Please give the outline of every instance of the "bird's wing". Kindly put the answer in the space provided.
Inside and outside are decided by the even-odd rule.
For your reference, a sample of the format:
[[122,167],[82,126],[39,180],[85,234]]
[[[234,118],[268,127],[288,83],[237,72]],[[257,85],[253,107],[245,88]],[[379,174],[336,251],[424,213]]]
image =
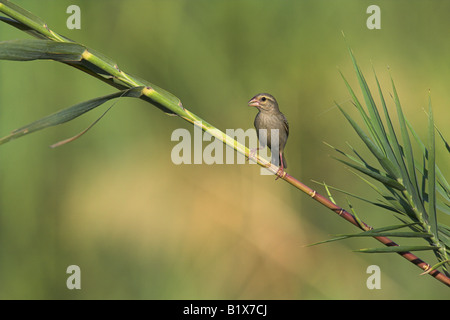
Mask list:
[[284,128],[286,129],[286,134],[288,137],[289,133],[289,125],[287,120],[285,116],[284,115],[283,113],[282,115]]

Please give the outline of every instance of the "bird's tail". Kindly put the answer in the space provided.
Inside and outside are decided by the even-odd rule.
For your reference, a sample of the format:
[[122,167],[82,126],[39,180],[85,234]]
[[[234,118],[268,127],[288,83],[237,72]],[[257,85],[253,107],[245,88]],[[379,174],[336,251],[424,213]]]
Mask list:
[[287,167],[287,164],[286,159],[284,155],[284,153],[282,153],[281,158],[282,156],[282,161],[284,169],[288,168]]

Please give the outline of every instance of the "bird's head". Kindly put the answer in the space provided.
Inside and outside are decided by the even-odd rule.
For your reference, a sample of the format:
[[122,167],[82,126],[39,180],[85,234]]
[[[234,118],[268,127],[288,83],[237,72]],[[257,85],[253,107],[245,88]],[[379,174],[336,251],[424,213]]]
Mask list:
[[278,110],[278,104],[276,100],[272,95],[265,93],[260,93],[252,98],[248,103],[248,106],[255,107],[256,107],[261,111],[270,111],[275,109]]

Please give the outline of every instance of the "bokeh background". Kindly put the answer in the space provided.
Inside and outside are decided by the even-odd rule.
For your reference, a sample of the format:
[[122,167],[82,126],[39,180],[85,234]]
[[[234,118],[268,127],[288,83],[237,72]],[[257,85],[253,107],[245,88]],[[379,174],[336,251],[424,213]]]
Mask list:
[[[78,133],[95,120],[108,106],[95,110],[74,121],[15,140],[0,147],[0,299],[448,299],[448,288],[429,276],[419,276],[420,270],[397,255],[369,255],[354,253],[354,249],[381,245],[373,239],[356,239],[310,247],[304,246],[336,235],[358,230],[286,183],[261,175],[257,165],[175,165],[171,162],[172,132],[179,127],[194,131],[190,124],[176,117],[169,117],[148,103],[134,99],[121,99],[100,123],[79,140],[54,150],[47,146]],[[323,1],[206,0],[24,1],[14,1],[43,19],[53,30],[114,58],[122,69],[170,91],[182,100],[184,106],[220,129],[252,127],[256,111],[245,105],[256,92],[271,92],[277,99],[291,126],[286,151],[290,174],[325,193],[312,179],[375,199],[377,195],[339,162],[330,157],[332,150],[323,141],[346,150],[346,142],[368,154],[335,106],[335,100],[351,112],[350,98],[338,70],[344,73],[352,85],[357,85],[346,45],[350,44],[371,86],[374,82],[371,69],[375,67],[392,111],[390,77],[392,73],[407,117],[425,138],[427,119],[424,111],[430,90],[437,126],[450,139],[450,82],[449,1]],[[0,61],[0,136],[55,111],[115,90],[75,69],[50,61],[20,62]],[[354,208],[365,221],[374,227],[396,223],[390,214],[353,199]],[[66,267],[75,264],[81,267],[81,290],[66,289]],[[66,29],[67,9],[72,3],[81,6],[81,30]],[[381,30],[368,30],[366,8],[373,3],[381,7]],[[366,286],[368,265],[381,267],[381,290],[369,290]],[[6,24],[0,24],[0,41],[30,37]],[[439,143],[438,162],[445,175],[449,176],[448,154]],[[345,207],[347,198],[335,193],[336,200]],[[433,255],[420,253],[420,257],[435,263]],[[442,216],[442,222],[449,224],[448,216]]]

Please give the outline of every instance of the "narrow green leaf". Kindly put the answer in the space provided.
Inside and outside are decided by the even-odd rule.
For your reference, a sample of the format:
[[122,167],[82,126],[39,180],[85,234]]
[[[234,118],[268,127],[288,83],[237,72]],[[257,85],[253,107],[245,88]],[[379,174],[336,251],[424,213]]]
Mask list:
[[417,223],[408,223],[410,222],[406,220],[402,218],[404,217],[394,216],[399,220],[407,227],[414,232],[423,232],[423,228],[422,228],[421,224]]
[[410,205],[406,201],[397,190],[391,188],[385,185],[386,189],[390,192],[389,196],[380,191],[376,186],[366,179],[355,172],[351,171],[370,186],[374,190],[378,193],[389,203],[395,208],[397,213],[408,215],[414,221],[416,220],[416,216]]
[[[409,224],[406,224],[389,226],[370,230],[371,231],[367,231],[355,234],[349,234],[337,235],[333,238],[307,245],[308,246],[312,246],[327,243],[336,241],[343,240],[354,237],[362,237],[367,236],[371,237],[378,236],[382,236],[387,235],[389,231],[396,230],[407,227],[417,225],[417,223],[413,223]],[[415,232],[410,232],[411,235],[417,233]],[[406,237],[407,237],[407,233],[404,233]],[[385,233],[383,235],[383,232],[387,232]],[[391,233],[394,234],[396,233]]]
[[337,106],[349,122],[360,137],[381,165],[389,174],[394,176],[396,175],[396,171],[394,168],[393,164],[386,156],[383,150],[378,147],[367,135],[358,125],[343,109],[340,105],[335,102]]
[[438,210],[448,215],[450,215],[450,205],[447,205],[449,204],[443,202],[438,199],[436,202],[436,206]]
[[438,222],[438,227],[440,231],[448,237],[450,238],[450,227],[444,224]]
[[109,111],[114,105],[112,105],[98,118],[90,125],[85,129],[76,135],[72,137],[68,138],[58,142],[51,145],[50,144],[50,148],[56,148],[71,142],[79,138],[89,131],[92,127],[100,121]]
[[336,105],[340,110],[351,125],[369,149],[378,159],[382,159],[386,157],[385,156],[381,149],[379,149],[377,145],[373,143],[373,142],[366,134],[358,125],[343,109],[340,105],[335,102]]
[[[437,190],[446,200],[450,202],[450,186],[446,179],[439,168],[436,163],[435,169],[436,179],[438,183],[436,184]],[[411,133],[416,141],[425,158],[427,153],[428,152],[424,144],[414,129],[409,121],[405,118],[408,128]],[[419,171],[425,177],[425,170]],[[435,128],[439,134],[439,129],[435,126]],[[416,163],[416,169],[420,168]]]
[[395,237],[405,237],[409,238],[411,237],[424,238],[428,238],[433,236],[432,234],[420,231],[407,232],[403,231],[394,231],[402,228],[414,226],[419,225],[416,223],[404,223],[406,224],[397,225],[385,226],[387,227],[374,228],[370,230],[359,233],[353,234],[339,234],[335,237],[344,237],[348,238],[357,237],[374,237],[378,236]]
[[374,101],[371,93],[364,76],[361,70],[351,49],[348,48],[357,76],[360,86],[370,117],[370,129],[373,135],[378,146],[384,152],[387,145],[386,134]]
[[444,244],[445,245],[447,249],[445,250],[450,251],[450,229],[448,226],[438,222],[438,228],[439,238],[440,242]]
[[349,238],[358,237],[376,237],[380,236],[391,237],[415,238],[429,238],[433,236],[432,234],[415,232],[372,232],[372,229],[371,231],[367,231],[362,233],[356,234],[340,234],[336,236],[341,237],[345,237]]
[[83,46],[75,43],[67,43],[36,39],[26,39],[22,40],[12,40],[0,42],[0,60],[6,60],[25,61],[42,59],[60,61],[81,61],[82,57],[82,53],[87,49]]
[[440,267],[444,265],[445,264],[450,264],[450,260],[448,259],[443,261],[442,261],[434,265],[430,268],[424,272],[419,275],[424,275],[429,273],[434,270],[435,270]]
[[365,164],[360,157],[361,161],[356,158],[353,156],[331,145],[325,142],[323,142],[323,143],[337,152],[343,155],[349,159],[357,163],[362,166],[365,165]]
[[326,243],[342,240],[347,238],[345,237],[335,237],[337,238],[333,238],[321,241],[306,245],[304,246],[307,247],[314,246]]
[[31,35],[34,37],[41,39],[47,39],[46,37],[37,31],[27,26],[22,23],[15,20],[0,16],[0,21],[1,21],[10,25]]
[[[349,192],[335,187],[329,186],[327,187],[360,200],[371,204],[379,207],[402,215],[406,215],[407,214],[402,211],[403,208],[399,205],[397,201],[395,201],[389,200],[388,196],[382,194],[375,186],[368,183],[373,189],[383,197],[385,202],[382,202],[384,200],[377,200],[381,202],[377,202],[373,201],[370,200]],[[312,180],[313,182],[318,184],[323,185],[322,183],[318,182],[319,181]],[[363,177],[358,176],[361,178]],[[364,178],[363,181],[365,181]]]
[[352,250],[355,252],[366,253],[396,253],[402,252],[421,251],[432,250],[436,250],[440,249],[434,246],[411,246],[405,245],[403,246],[394,246],[375,248],[368,248],[356,250]]
[[330,191],[328,187],[324,182],[323,184],[326,190],[328,196],[331,202],[336,205],[336,203],[333,197],[332,196]]
[[428,167],[427,165],[428,173],[428,210],[429,224],[432,232],[438,241],[437,224],[436,201],[436,175],[435,170],[436,166],[435,161],[435,133],[434,122],[431,103],[431,98],[429,98],[429,111],[428,146]]
[[447,151],[450,153],[450,146],[445,139],[443,135],[440,131],[440,130],[436,128],[445,146]]
[[[370,230],[362,232],[363,233],[352,234],[353,236],[357,235],[375,233],[379,233],[391,231],[400,229],[412,226],[420,225],[417,223],[403,223],[405,224],[400,224],[382,227],[376,228],[374,228]],[[345,235],[335,235],[338,236],[347,236]]]
[[351,211],[353,216],[358,224],[359,228],[362,228],[360,229],[364,230],[365,226],[363,222],[359,217],[353,207],[351,203],[347,197],[347,202],[349,207]]
[[359,166],[344,160],[335,158],[339,161],[361,172],[386,185],[401,191],[405,190],[404,186],[399,183],[396,181],[384,175],[378,170],[372,167],[365,167]]
[[[375,78],[377,85],[378,91],[382,106],[385,117],[385,120],[388,128],[389,134],[385,133],[387,140],[386,152],[388,158],[392,164],[392,167],[386,169],[391,175],[397,179],[401,177],[401,170],[399,169],[400,163],[404,163],[402,159],[397,157],[395,151],[394,153],[394,148],[399,146],[388,110],[386,104],[378,78],[374,70],[373,70]],[[400,152],[397,153],[400,154]]]
[[[9,1],[5,0],[0,0],[0,11],[15,20],[23,24],[29,28],[36,30],[31,34],[40,33],[40,38],[44,37],[48,39],[59,41],[63,40],[67,40],[72,41],[65,37],[58,35],[50,30],[45,22],[35,15],[28,11],[16,5]],[[24,29],[18,28],[22,30]]]
[[120,97],[140,97],[143,87],[134,87],[136,88],[129,89],[83,102],[68,108],[62,110],[13,131],[11,134],[0,139],[0,145],[9,141],[45,128],[61,124],[74,119],[87,112],[112,99]]
[[26,10],[19,6],[18,6],[11,2],[7,0],[1,0],[0,3],[5,6],[18,13],[20,13],[20,15],[33,22],[40,25],[45,25],[45,22],[43,21],[38,17],[32,13]]
[[[378,84],[379,92],[380,90],[380,95],[387,125],[389,133],[388,138],[390,142],[390,145],[394,155],[396,165],[395,174],[394,176],[399,177],[399,173],[403,182],[403,183],[408,190],[412,188],[411,187],[409,181],[407,169],[403,157],[402,148],[397,138],[386,104],[383,96],[381,92],[381,88],[379,84]],[[376,82],[378,83],[378,78]]]
[[[356,95],[350,85],[341,71],[339,69],[339,72],[351,96],[353,100],[353,102],[355,106],[359,112],[366,126],[370,131],[371,126],[369,117],[365,111]],[[371,132],[373,138],[374,133]]]
[[377,180],[383,183],[401,191],[405,189],[404,186],[399,183],[391,178],[382,173],[377,169],[371,166],[360,157],[358,153],[349,145],[349,146],[358,157],[361,161],[354,157],[324,142],[325,144],[334,149],[334,150],[360,165],[360,166],[354,164],[338,158],[335,159],[363,173],[368,175]]
[[[412,197],[415,205],[422,214],[427,215],[423,203],[423,199],[421,199],[420,191],[418,187],[416,173],[416,169],[414,163],[414,158],[411,144],[407,128],[405,119],[398,96],[394,82],[391,76],[391,82],[393,90],[395,103],[399,120],[402,139],[404,147],[404,155],[406,160],[407,172],[405,172],[405,176],[403,178],[405,185]],[[425,215],[424,219],[428,219]],[[418,217],[418,219],[422,219],[422,217]]]

